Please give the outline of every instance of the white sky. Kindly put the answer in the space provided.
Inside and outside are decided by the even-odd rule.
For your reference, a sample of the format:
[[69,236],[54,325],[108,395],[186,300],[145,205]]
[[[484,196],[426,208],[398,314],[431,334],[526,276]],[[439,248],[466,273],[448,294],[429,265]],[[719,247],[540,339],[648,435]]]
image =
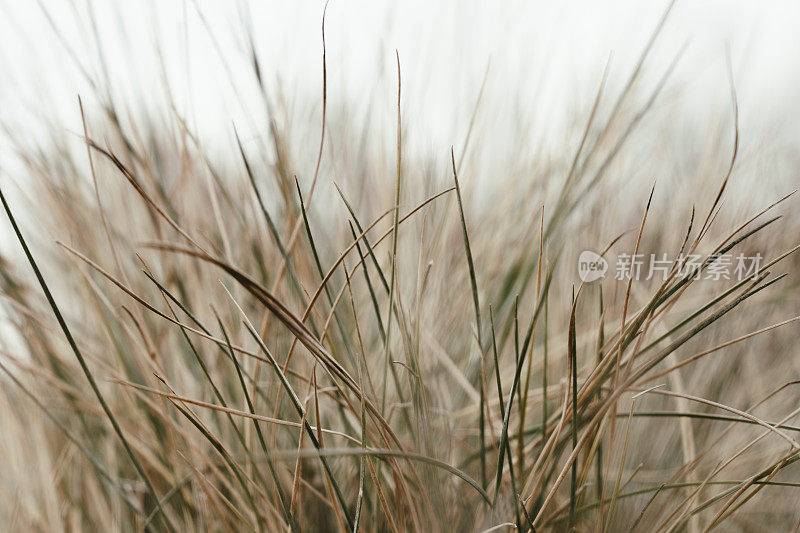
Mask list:
[[[461,142],[487,65],[491,61],[486,98],[499,123],[519,113],[531,119],[539,132],[559,140],[567,119],[590,105],[608,56],[613,51],[609,88],[618,87],[625,79],[667,3],[630,0],[561,2],[407,1],[330,0],[327,25],[329,102],[373,103],[374,120],[392,122],[395,77],[394,52],[398,50],[402,62],[404,116],[416,133],[415,142],[439,150]],[[203,136],[228,138],[232,121],[247,135],[261,123],[257,97],[243,50],[243,19],[252,25],[264,72],[273,92],[279,83],[287,100],[301,106],[318,106],[321,89],[321,49],[320,30],[323,2],[148,0],[40,0],[86,70],[102,84],[103,76],[93,35],[91,7],[115,94],[130,103],[152,109],[164,104],[158,57],[160,48],[179,109],[194,121]],[[796,141],[800,91],[799,2],[705,1],[678,1],[647,66],[653,78],[660,75],[684,43],[690,43],[670,86],[681,91],[681,105],[696,121],[730,106],[725,47],[730,49],[744,127],[758,122],[779,124],[780,134]],[[89,110],[98,105],[62,43],[56,38],[38,1],[0,0],[0,120],[20,135],[40,135],[48,126],[40,118],[45,115],[75,132],[81,130],[75,95],[81,93]],[[249,103],[247,113],[232,95],[232,86],[196,9],[200,9],[232,70],[234,83]],[[9,145],[1,138],[0,151]]]

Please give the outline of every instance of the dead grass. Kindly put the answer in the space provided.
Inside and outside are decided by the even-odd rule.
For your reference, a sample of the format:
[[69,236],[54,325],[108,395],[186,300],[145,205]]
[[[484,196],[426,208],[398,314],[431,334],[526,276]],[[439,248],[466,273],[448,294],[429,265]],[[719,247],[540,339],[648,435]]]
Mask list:
[[[750,530],[755,525],[783,531],[797,524],[797,363],[793,360],[798,315],[793,196],[765,206],[730,189],[736,181],[758,190],[758,175],[739,172],[739,125],[735,91],[728,125],[701,150],[686,153],[656,105],[671,68],[651,92],[640,94],[637,83],[650,46],[618,96],[604,94],[606,76],[573,144],[546,158],[526,155],[498,170],[512,186],[480,186],[481,128],[475,114],[462,146],[429,159],[405,152],[400,53],[397,57],[396,141],[390,154],[344,119],[329,120],[325,85],[319,125],[274,119],[260,138],[243,143],[232,131],[225,161],[215,160],[176,111],[140,122],[121,121],[122,106],[100,91],[84,122],[84,135],[34,149],[19,145],[23,174],[2,180],[3,205],[16,236],[1,247],[0,285],[5,321],[0,349],[4,401],[0,413],[0,517],[13,530],[495,530],[662,531]],[[705,258],[697,273],[713,267],[715,253],[762,253],[766,259],[758,276],[740,280],[694,281],[673,265],[665,281],[579,283],[574,266],[581,249],[614,253],[698,252]],[[634,172],[643,154],[663,172],[654,186]],[[316,147],[293,144],[296,127],[321,132]],[[271,104],[254,51],[252,82]],[[315,160],[313,174],[300,175],[296,161]],[[690,188],[671,168],[693,171]],[[477,96],[476,110],[492,106]]]

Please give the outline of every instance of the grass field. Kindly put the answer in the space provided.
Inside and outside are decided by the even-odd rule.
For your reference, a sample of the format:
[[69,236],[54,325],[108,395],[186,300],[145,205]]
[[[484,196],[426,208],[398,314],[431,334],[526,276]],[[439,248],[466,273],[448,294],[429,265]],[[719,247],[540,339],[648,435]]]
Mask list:
[[[687,134],[664,92],[672,67],[648,64],[649,45],[634,70],[604,75],[593,101],[580,110],[563,146],[543,153],[523,139],[505,143],[512,159],[496,158],[485,126],[497,102],[477,90],[471,122],[453,147],[421,154],[403,143],[426,126],[404,119],[402,51],[395,56],[394,127],[380,129],[348,119],[347,102],[331,100],[324,84],[315,103],[286,101],[267,92],[256,52],[249,77],[235,82],[259,92],[272,112],[260,135],[241,140],[233,127],[212,150],[174,107],[146,116],[103,91],[75,101],[84,129],[13,147],[22,165],[0,177],[5,219],[0,227],[0,520],[14,531],[252,530],[351,531],[788,531],[800,526],[798,382],[798,215],[794,187],[768,179],[780,148],[742,128],[733,82],[726,113],[704,130]],[[637,276],[619,264],[626,253],[669,258],[659,276]],[[582,283],[577,262],[584,249],[604,256],[610,268],[602,279]],[[721,262],[742,256],[762,258],[756,271],[719,275]],[[664,72],[656,85],[640,83],[646,69]]]

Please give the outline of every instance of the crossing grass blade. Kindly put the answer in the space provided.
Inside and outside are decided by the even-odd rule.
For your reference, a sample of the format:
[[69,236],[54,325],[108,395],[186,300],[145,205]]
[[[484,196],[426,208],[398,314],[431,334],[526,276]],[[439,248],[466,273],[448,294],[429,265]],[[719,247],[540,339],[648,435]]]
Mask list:
[[121,442],[129,458],[146,487],[160,512],[166,527],[171,531],[175,530],[171,520],[160,505],[158,497],[150,480],[124,434],[119,424],[101,392],[89,367],[72,335],[70,330],[64,319],[34,258],[20,230],[4,195],[0,188],[0,200],[15,234],[34,272],[38,282],[57,321],[95,396]]

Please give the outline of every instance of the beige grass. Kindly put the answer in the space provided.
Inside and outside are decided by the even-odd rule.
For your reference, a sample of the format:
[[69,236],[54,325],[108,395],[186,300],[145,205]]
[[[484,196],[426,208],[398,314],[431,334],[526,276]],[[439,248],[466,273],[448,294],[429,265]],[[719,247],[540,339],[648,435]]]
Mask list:
[[[0,248],[2,406],[0,412],[0,520],[12,530],[486,530],[671,531],[790,529],[798,522],[796,363],[796,200],[768,189],[756,164],[773,149],[765,138],[757,153],[740,150],[736,103],[690,152],[657,88],[641,88],[637,68],[620,94],[599,93],[560,153],[527,153],[487,170],[481,121],[493,103],[476,97],[476,119],[454,147],[430,157],[404,151],[403,136],[421,125],[403,122],[402,56],[398,56],[397,128],[390,148],[340,114],[330,120],[326,96],[316,123],[299,120],[275,101],[275,119],[256,140],[225,134],[228,158],[213,158],[173,109],[147,118],[104,98],[85,110],[85,137],[64,136],[35,149],[20,143],[21,174],[0,177],[4,206],[21,231]],[[666,282],[605,280],[581,286],[575,266],[580,251],[710,254],[728,248],[734,253],[762,253],[766,266],[755,280],[687,281],[673,270]],[[256,76],[236,83],[259,85]]]

